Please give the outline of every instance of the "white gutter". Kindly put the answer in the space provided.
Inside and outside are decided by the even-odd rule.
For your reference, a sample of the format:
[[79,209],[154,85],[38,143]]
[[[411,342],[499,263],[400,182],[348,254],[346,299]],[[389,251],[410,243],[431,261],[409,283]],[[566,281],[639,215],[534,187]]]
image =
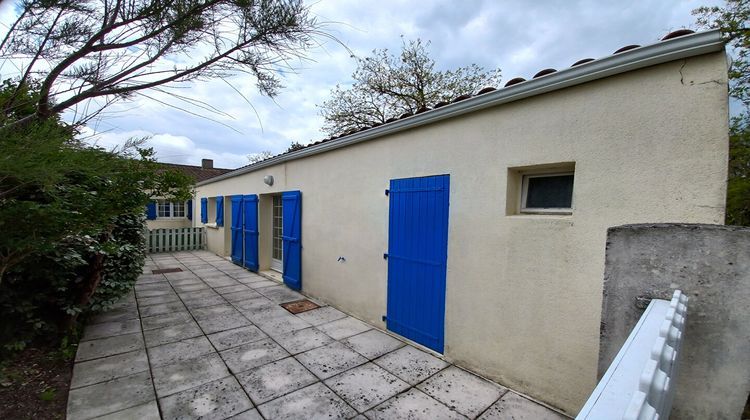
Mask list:
[[574,67],[563,69],[551,74],[488,93],[472,97],[468,99],[349,135],[274,157],[198,183],[195,186],[205,185],[265,168],[271,166],[340,148],[476,111],[565,88],[623,73],[668,62],[724,50],[724,43],[719,30],[711,30],[680,37],[637,48],[599,59]]

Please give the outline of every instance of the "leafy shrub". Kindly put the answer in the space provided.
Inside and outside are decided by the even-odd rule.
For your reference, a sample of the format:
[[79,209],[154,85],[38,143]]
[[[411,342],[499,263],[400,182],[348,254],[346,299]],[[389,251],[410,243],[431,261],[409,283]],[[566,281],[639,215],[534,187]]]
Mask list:
[[[23,349],[28,342],[41,336],[57,339],[62,334],[70,332],[70,326],[65,323],[80,316],[106,310],[120,298],[131,290],[141,271],[146,251],[143,235],[145,219],[141,213],[115,217],[111,231],[103,242],[88,235],[68,236],[49,252],[41,252],[26,259],[9,272],[0,286],[0,341],[4,352]],[[97,255],[104,255],[102,277],[91,299],[80,305],[81,288],[85,287],[90,268],[90,261]]]

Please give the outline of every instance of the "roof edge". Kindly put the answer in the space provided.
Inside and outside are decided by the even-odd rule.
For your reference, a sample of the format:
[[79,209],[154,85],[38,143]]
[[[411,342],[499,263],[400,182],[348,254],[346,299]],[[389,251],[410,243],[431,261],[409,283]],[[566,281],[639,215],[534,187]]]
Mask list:
[[722,51],[725,43],[719,30],[710,30],[659,42],[605,57],[573,67],[467,99],[379,126],[364,130],[289,153],[280,155],[195,184],[201,186],[255,171],[275,165],[340,148],[473,112],[484,109],[627,72],[668,62],[715,52]]

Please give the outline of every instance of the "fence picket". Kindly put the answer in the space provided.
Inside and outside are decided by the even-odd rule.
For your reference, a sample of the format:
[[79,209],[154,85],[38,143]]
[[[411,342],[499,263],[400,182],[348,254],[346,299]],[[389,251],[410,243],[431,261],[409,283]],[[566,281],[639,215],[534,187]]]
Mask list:
[[192,227],[188,228],[160,229],[147,230],[145,234],[148,253],[168,252],[194,250],[199,250],[204,248],[204,243],[203,236],[204,232],[202,227],[195,228]]

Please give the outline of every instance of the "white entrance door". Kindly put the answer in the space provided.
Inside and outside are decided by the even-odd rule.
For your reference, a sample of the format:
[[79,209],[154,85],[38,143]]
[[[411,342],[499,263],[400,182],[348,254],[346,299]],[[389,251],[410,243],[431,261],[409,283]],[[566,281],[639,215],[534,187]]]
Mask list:
[[283,272],[283,243],[282,236],[283,228],[282,197],[276,194],[273,198],[273,223],[272,254],[271,269],[279,272]]

